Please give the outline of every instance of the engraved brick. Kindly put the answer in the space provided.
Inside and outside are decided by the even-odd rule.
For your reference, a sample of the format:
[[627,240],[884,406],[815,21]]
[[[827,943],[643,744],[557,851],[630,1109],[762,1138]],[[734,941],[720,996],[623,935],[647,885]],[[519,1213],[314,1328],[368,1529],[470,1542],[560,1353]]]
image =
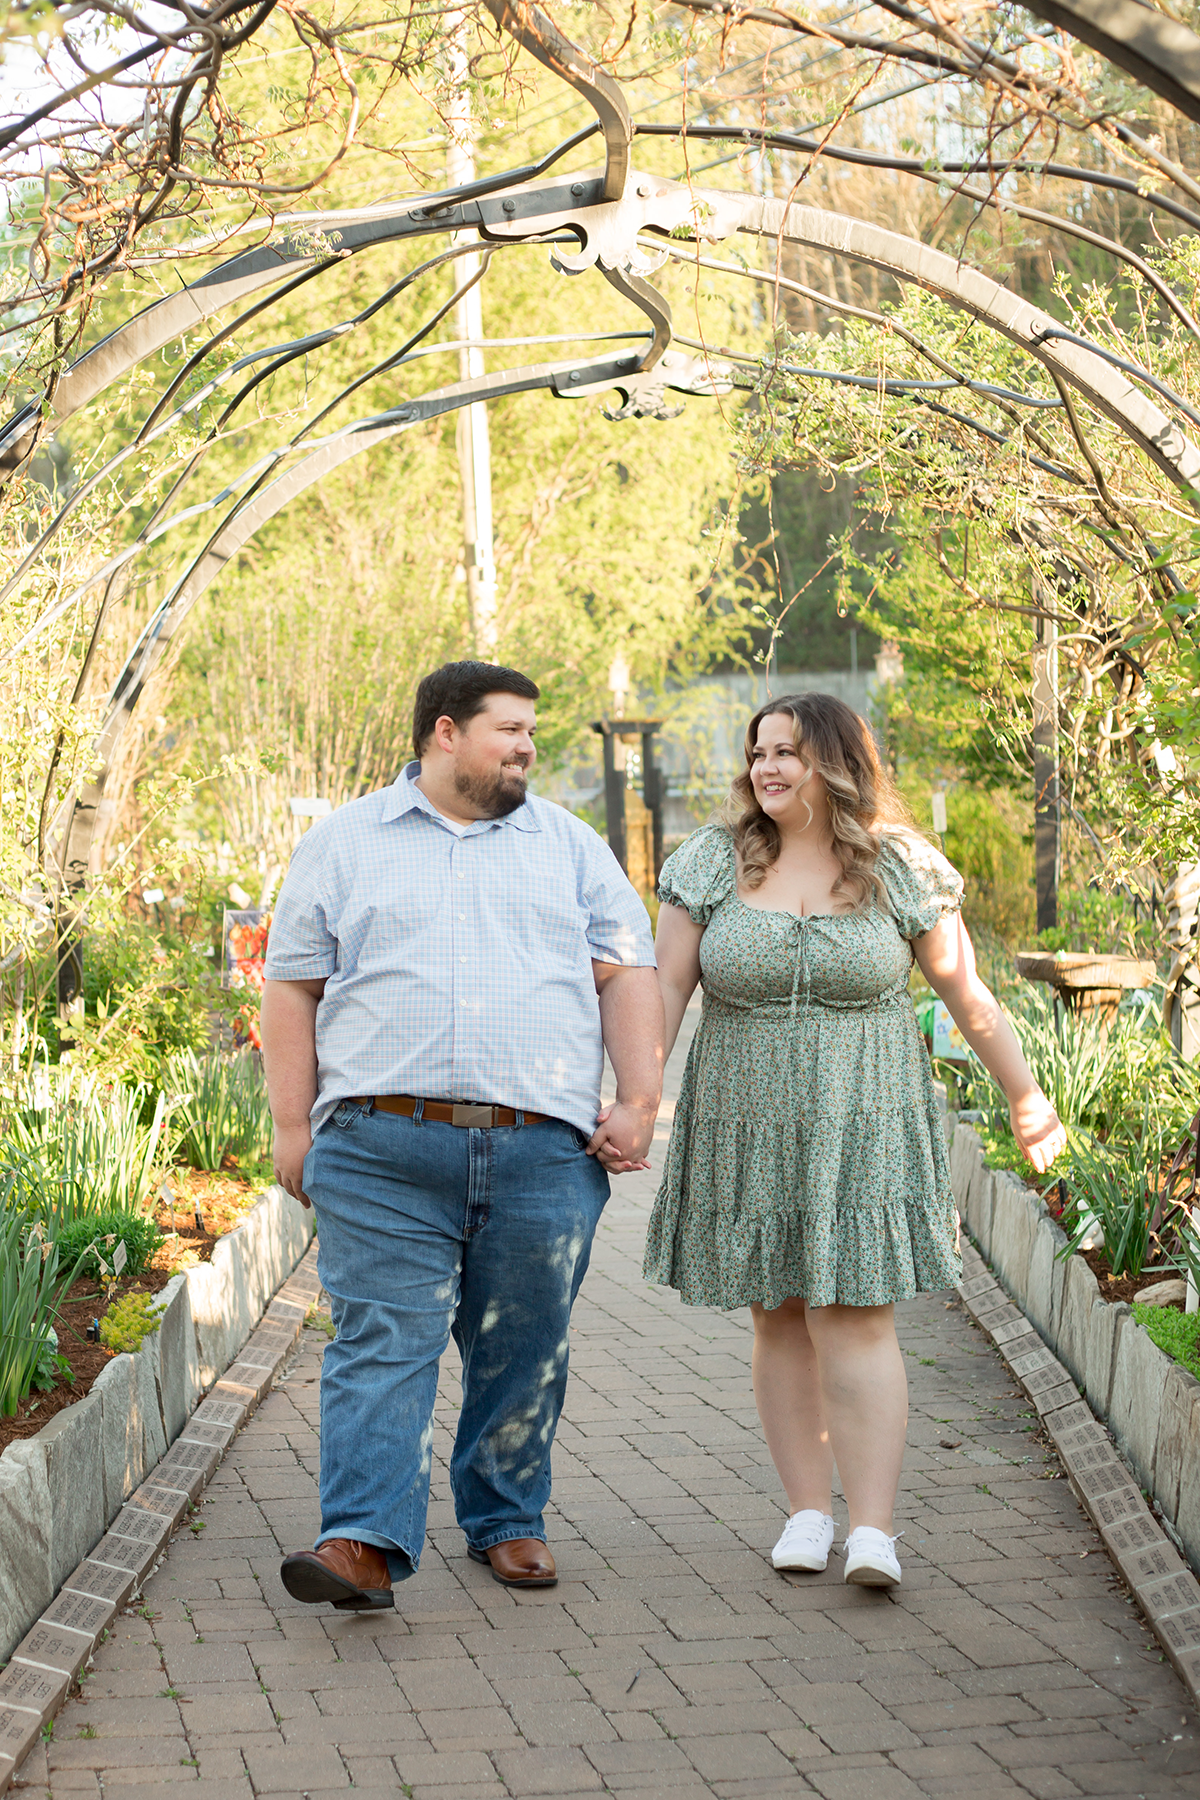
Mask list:
[[1144,1512],[1144,1502],[1140,1492],[1130,1481],[1126,1486],[1111,1493],[1100,1496],[1091,1501],[1089,1509],[1101,1528]]
[[1136,1591],[1140,1602],[1156,1622],[1170,1614],[1176,1614],[1200,1607],[1200,1586],[1189,1570],[1179,1569],[1139,1583]]
[[0,1707],[12,1707],[36,1712],[40,1721],[53,1711],[69,1685],[70,1678],[65,1672],[44,1670],[25,1664],[10,1663],[0,1677]]
[[204,1421],[198,1422],[194,1420],[186,1423],[176,1443],[183,1444],[199,1444],[222,1451],[226,1448],[235,1433],[230,1427]]
[[1013,1343],[1018,1343],[1026,1337],[1031,1340],[1030,1348],[1035,1347],[1041,1342],[1022,1314],[1017,1314],[1013,1319],[988,1327],[990,1335],[998,1346],[1006,1346]]
[[187,1505],[187,1496],[182,1492],[154,1482],[147,1482],[133,1492],[126,1502],[126,1507],[141,1508],[152,1514],[157,1514],[173,1525],[182,1517]]
[[92,1635],[39,1621],[13,1653],[13,1663],[25,1662],[73,1676],[91,1653],[94,1641]]
[[1087,1426],[1093,1430],[1103,1430],[1098,1425],[1085,1401],[1077,1395],[1073,1403],[1060,1409],[1057,1413],[1051,1428],[1057,1442],[1060,1435],[1077,1427]]
[[69,1577],[66,1586],[74,1591],[97,1599],[111,1602],[114,1607],[120,1606],[132,1591],[135,1584],[133,1573],[122,1568],[100,1565],[89,1558]]
[[42,1616],[40,1623],[44,1626],[60,1625],[88,1636],[94,1640],[109,1624],[115,1612],[115,1602],[71,1591],[66,1587]]
[[6,1706],[0,1706],[0,1779],[5,1774],[4,1758],[10,1758],[14,1764],[19,1764],[40,1734],[42,1720],[38,1712],[22,1711]]
[[161,1460],[155,1472],[158,1477],[164,1468],[169,1467],[190,1470],[203,1470],[213,1467],[218,1459],[214,1455],[211,1446],[180,1439],[176,1442]]
[[121,1571],[128,1571],[135,1580],[139,1579],[153,1564],[160,1552],[158,1541],[149,1544],[126,1537],[118,1537],[109,1532],[93,1550],[88,1561],[109,1566]]
[[1000,1293],[998,1285],[990,1274],[981,1274],[961,1283],[958,1290],[961,1296],[966,1299],[973,1299],[993,1289]]
[[1163,1537],[1160,1542],[1147,1545],[1143,1548],[1122,1550],[1118,1556],[1123,1573],[1136,1589],[1158,1577],[1174,1574],[1183,1570],[1185,1565],[1173,1546]]
[[[1079,1475],[1085,1470],[1107,1468],[1113,1465],[1124,1467],[1111,1444],[1104,1434],[1100,1434],[1091,1441],[1082,1440],[1071,1455],[1072,1473]],[[1067,1435],[1076,1436],[1080,1428],[1075,1428],[1075,1432]],[[1066,1446],[1060,1441],[1059,1448],[1065,1450]]]
[[270,1378],[273,1362],[266,1366],[257,1366],[239,1358],[225,1373],[217,1385],[218,1390],[226,1386],[248,1388],[257,1393],[264,1391],[270,1384]]
[[1065,1369],[1044,1345],[1027,1354],[1008,1359],[1013,1372],[1027,1387],[1045,1389],[1064,1380]]
[[1111,1522],[1098,1520],[1105,1540],[1119,1560],[1123,1560],[1128,1553],[1167,1543],[1165,1536],[1148,1513],[1143,1510],[1135,1514],[1127,1515],[1115,1515]]
[[1177,1671],[1186,1685],[1190,1688],[1194,1700],[1200,1693],[1200,1644],[1178,1652],[1172,1652],[1171,1659]]
[[210,1395],[196,1409],[189,1423],[206,1423],[235,1428],[244,1417],[245,1408],[237,1401],[223,1400]]
[[1035,1388],[1033,1384],[1038,1379],[1037,1375],[1024,1383],[1040,1416],[1051,1414],[1072,1403],[1078,1398],[1078,1390],[1074,1383],[1067,1378],[1058,1384],[1044,1388]]
[[288,1299],[277,1296],[269,1305],[266,1315],[266,1319],[290,1325],[301,1325],[307,1309],[301,1301]]
[[[295,1333],[287,1324],[264,1321],[251,1335],[246,1348],[254,1347],[261,1348],[273,1347],[277,1349],[287,1347],[294,1339]],[[241,1354],[245,1355],[245,1348]]]
[[1129,1482],[1130,1477],[1123,1464],[1115,1457],[1110,1456],[1103,1463],[1080,1470],[1072,1466],[1070,1472],[1081,1490],[1089,1498],[1096,1498],[1103,1494],[1115,1492]]
[[253,1405],[270,1384],[263,1371],[250,1370],[240,1365],[234,1365],[216,1385],[215,1391],[220,1394],[240,1398],[247,1407]]
[[[1055,1444],[1063,1458],[1068,1461],[1073,1470],[1090,1457],[1095,1461],[1102,1452],[1113,1455],[1113,1448],[1105,1430],[1093,1421],[1083,1424],[1075,1425],[1065,1429],[1054,1429],[1053,1434]],[[1062,1408],[1063,1413],[1070,1408]]]
[[1200,1648],[1200,1603],[1164,1618],[1156,1617],[1153,1622],[1156,1633],[1164,1644],[1175,1654]]
[[137,1507],[126,1505],[121,1511],[110,1527],[110,1533],[146,1545],[158,1545],[164,1541],[170,1530],[171,1520],[169,1516]]

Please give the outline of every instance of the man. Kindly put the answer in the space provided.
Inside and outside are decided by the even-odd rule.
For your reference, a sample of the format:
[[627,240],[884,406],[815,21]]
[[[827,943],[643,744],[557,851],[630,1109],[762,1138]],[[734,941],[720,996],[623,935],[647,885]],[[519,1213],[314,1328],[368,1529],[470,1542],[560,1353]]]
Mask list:
[[[438,1361],[452,1332],[463,1358],[462,1403],[450,1471],[457,1517],[471,1555],[508,1586],[550,1586],[558,1577],[544,1529],[552,1444],[565,1393],[570,1314],[613,1174],[644,1166],[661,1092],[663,1019],[646,912],[606,845],[569,812],[526,793],[536,726],[534,682],[512,669],[465,661],[444,666],[419,683],[414,712],[414,761],[388,789],[362,797],[312,827],[298,845],[273,918],[260,1026],[273,1115],[277,1180],[318,1216],[321,1279],[330,1296],[337,1337],[325,1353],[321,1394],[321,1529],[315,1549],[287,1556],[280,1573],[294,1598],[351,1609],[392,1606],[392,1582],[415,1572],[424,1540]],[[597,1113],[604,1047],[616,1072],[617,1104]]]

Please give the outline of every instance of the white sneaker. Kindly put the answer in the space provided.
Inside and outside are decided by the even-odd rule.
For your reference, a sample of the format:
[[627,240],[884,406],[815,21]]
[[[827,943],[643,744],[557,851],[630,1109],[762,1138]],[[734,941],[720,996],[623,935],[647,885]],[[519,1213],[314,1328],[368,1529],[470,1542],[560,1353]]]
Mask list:
[[894,1548],[898,1536],[892,1537],[877,1529],[863,1526],[851,1531],[846,1539],[844,1580],[848,1583],[872,1587],[889,1588],[901,1585],[902,1573]]
[[772,1552],[772,1565],[779,1570],[800,1570],[818,1572],[825,1569],[835,1533],[835,1525],[832,1517],[814,1509],[798,1511],[790,1517]]

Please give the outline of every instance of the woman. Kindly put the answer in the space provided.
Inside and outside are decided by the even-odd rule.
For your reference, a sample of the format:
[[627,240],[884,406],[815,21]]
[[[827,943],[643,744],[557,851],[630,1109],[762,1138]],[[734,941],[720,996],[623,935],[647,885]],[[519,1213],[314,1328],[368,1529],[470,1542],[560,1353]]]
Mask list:
[[1061,1124],[1034,1080],[999,1005],[977,976],[971,942],[959,918],[962,878],[915,829],[878,759],[870,732],[852,710],[830,695],[804,694],[772,701],[751,719],[745,742],[746,772],[735,780],[724,821],[697,830],[663,865],[657,945],[670,1052],[696,981],[704,983],[703,1011],[685,1071],[663,1180],[650,1225],[644,1274],[679,1290],[686,1303],[753,1310],[753,1392],[791,1515],[771,1557],[779,1569],[824,1570],[834,1535],[830,1492],[835,1461],[849,1510],[845,1579],[891,1588],[902,1579],[892,1528],[908,1418],[906,1376],[893,1321],[894,1302],[955,1284],[961,1269],[945,1138],[908,986],[913,959],[949,1009],[967,1041],[1008,1095],[1014,1135],[1035,1168],[1046,1169],[1066,1143]]

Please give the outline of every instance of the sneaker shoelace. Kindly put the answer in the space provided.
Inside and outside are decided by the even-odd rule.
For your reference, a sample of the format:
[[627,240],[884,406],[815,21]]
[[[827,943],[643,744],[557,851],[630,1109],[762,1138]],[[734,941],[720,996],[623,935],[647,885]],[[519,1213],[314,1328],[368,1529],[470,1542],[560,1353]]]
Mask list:
[[[859,1527],[856,1531],[870,1531],[878,1538],[883,1539],[893,1553],[895,1544],[906,1534],[902,1531],[891,1536],[875,1528]],[[855,1536],[854,1532],[848,1534],[847,1538],[844,1543],[836,1552],[844,1557],[850,1553],[849,1548],[850,1537]]]

